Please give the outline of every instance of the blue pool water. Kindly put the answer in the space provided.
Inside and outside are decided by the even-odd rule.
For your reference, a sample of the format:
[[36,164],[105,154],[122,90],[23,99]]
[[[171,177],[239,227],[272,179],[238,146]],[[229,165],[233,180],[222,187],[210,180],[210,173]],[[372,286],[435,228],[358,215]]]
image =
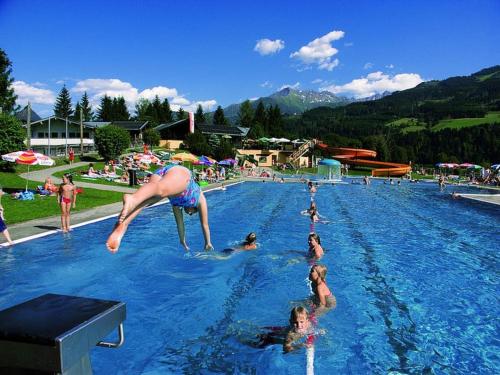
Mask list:
[[[293,303],[304,299],[310,294],[306,280],[310,266],[304,258],[310,226],[308,217],[299,214],[309,206],[310,197],[303,184],[243,183],[221,191],[207,192],[213,243],[218,251],[233,245],[251,231],[258,233],[259,250],[224,257],[196,253],[203,245],[198,217],[187,218],[188,240],[193,252],[187,257],[179,246],[173,216],[168,204],[149,209],[136,219],[123,241],[120,251],[114,255],[107,252],[104,242],[113,225],[113,219],[78,228],[69,235],[56,234],[0,250],[0,309],[49,292],[124,301],[127,305],[124,346],[117,350],[97,348],[91,353],[95,374],[160,374],[175,373],[198,374],[232,373],[243,374],[305,374],[306,358],[304,351],[284,355],[279,345],[259,350],[244,344],[258,332],[258,327],[286,324]],[[392,186],[374,182],[371,186],[353,185],[321,186],[315,198],[320,212],[330,223],[315,225],[326,254],[322,262],[328,266],[327,282],[337,298],[337,308],[320,319],[319,325],[326,333],[316,341],[314,365],[316,374],[415,373],[499,373],[499,263],[500,217],[498,208],[461,199],[453,200],[434,185],[414,184]]]

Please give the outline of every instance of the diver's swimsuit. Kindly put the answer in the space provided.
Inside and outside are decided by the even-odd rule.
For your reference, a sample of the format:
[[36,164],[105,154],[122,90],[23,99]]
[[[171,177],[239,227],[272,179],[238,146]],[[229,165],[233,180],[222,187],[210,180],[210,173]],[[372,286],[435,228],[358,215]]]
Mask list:
[[159,169],[153,173],[161,177],[163,177],[168,171],[174,167],[178,167],[186,169],[190,174],[191,177],[186,188],[179,196],[175,196],[169,197],[169,201],[173,206],[184,207],[197,207],[199,202],[201,191],[200,187],[194,180],[191,173],[188,168],[172,164],[167,166],[166,166]]

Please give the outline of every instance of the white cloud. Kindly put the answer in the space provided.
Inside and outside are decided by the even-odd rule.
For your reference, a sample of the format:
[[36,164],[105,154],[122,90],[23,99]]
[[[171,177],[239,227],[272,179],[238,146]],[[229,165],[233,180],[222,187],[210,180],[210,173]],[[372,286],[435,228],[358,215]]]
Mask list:
[[369,62],[368,62],[364,64],[363,69],[371,69],[374,65],[373,63]]
[[87,79],[76,82],[78,83],[70,90],[75,93],[80,93],[87,92],[92,106],[96,107],[100,105],[100,99],[105,95],[112,97],[123,96],[130,111],[134,111],[135,103],[140,99],[144,99],[153,100],[156,95],[161,99],[168,98],[172,110],[178,111],[181,106],[187,111],[195,111],[199,103],[205,109],[211,109],[217,102],[214,100],[200,101],[192,102],[179,94],[176,88],[170,88],[163,86],[157,86],[140,91],[131,84],[117,79]]
[[385,66],[387,69],[393,69],[395,66],[393,64],[390,64]]
[[[27,83],[23,81],[15,81],[12,85],[16,95],[18,96],[17,100],[17,104],[24,106],[29,102],[33,104],[45,104],[50,105],[54,104],[55,100],[55,95],[52,91],[47,89],[43,89]],[[38,81],[35,85],[39,85]]]
[[251,102],[255,101],[261,98],[259,97],[253,97],[249,99]]
[[166,87],[162,86],[158,86],[150,89],[146,89],[142,91],[139,95],[139,98],[142,98],[150,100],[154,100],[155,96],[157,96],[161,99],[168,98],[173,98],[178,96],[177,90],[174,87],[173,89]]
[[319,79],[316,79],[310,82],[313,84],[318,84],[323,82],[323,80],[318,78]]
[[357,98],[362,98],[386,91],[390,92],[403,90],[415,87],[423,81],[419,74],[413,73],[405,73],[392,76],[379,71],[377,72],[371,73],[364,77],[352,81],[343,85],[332,85],[322,88],[322,90],[330,91],[335,94],[346,94],[355,96]]
[[296,89],[300,86],[300,82],[296,82],[296,83],[292,85],[293,84],[285,84],[280,87],[277,91],[280,91],[284,89],[285,88],[289,88]]
[[65,82],[64,80],[59,80],[55,82],[57,83],[56,84],[62,85],[66,83]]
[[260,84],[261,87],[266,88],[272,88],[273,86],[273,84],[271,82],[267,81],[263,82],[265,83]]
[[332,60],[332,57],[338,53],[338,50],[331,45],[332,42],[343,38],[345,33],[342,31],[332,31],[327,34],[310,42],[306,46],[302,46],[298,51],[291,54],[289,58],[294,58],[298,60],[303,64],[307,65],[316,64],[318,65],[318,69],[331,71],[334,68],[339,65],[339,60],[337,59]]
[[[196,112],[198,105],[201,105],[204,112],[208,112],[213,110],[213,108],[217,105],[217,101],[213,100],[208,100],[206,101],[200,101],[194,102],[185,107],[183,107],[183,109],[189,112]],[[178,109],[179,108],[175,109],[178,110]]]
[[285,46],[285,42],[279,39],[275,40],[274,41],[266,38],[265,39],[261,39],[257,41],[257,43],[254,48],[254,51],[258,52],[261,55],[268,55],[276,53],[283,49]]

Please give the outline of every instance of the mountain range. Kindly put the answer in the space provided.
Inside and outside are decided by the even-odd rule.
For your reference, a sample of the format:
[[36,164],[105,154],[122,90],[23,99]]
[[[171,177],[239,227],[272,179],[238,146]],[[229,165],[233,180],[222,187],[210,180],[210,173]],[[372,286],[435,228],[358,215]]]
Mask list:
[[[342,96],[338,96],[328,91],[298,90],[288,87],[278,91],[267,97],[262,97],[251,102],[254,111],[260,100],[266,107],[278,105],[283,114],[292,115],[297,115],[309,110],[319,107],[328,107],[333,108],[346,105],[354,102],[376,100],[391,94],[387,91],[383,93],[374,95],[366,98],[358,99],[350,98]],[[232,104],[223,109],[225,115],[233,124],[237,118],[240,104]]]

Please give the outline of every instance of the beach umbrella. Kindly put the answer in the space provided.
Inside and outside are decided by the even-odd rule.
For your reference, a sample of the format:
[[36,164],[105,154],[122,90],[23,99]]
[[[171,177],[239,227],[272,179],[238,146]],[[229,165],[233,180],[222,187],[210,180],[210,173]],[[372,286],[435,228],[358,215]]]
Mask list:
[[296,139],[292,141],[290,141],[294,144],[301,144],[305,143],[305,141],[300,139]]
[[262,137],[257,140],[260,142],[269,142],[270,140],[271,139],[264,137]]
[[470,163],[463,163],[458,166],[461,168],[468,168],[474,166],[474,164]]
[[193,163],[198,161],[198,159],[194,154],[190,153],[182,152],[184,153],[179,153],[172,156],[171,159],[185,162],[191,162]]
[[208,166],[213,164],[216,161],[214,160],[209,158],[203,155],[200,157],[199,157],[197,161],[192,164],[200,165],[204,165]]
[[500,164],[495,164],[491,166],[491,169],[498,170],[500,170]]
[[227,165],[227,166],[236,164],[237,161],[234,159],[229,158],[218,162],[219,165]]
[[160,161],[160,159],[151,153],[137,153],[134,158],[140,162],[141,163],[149,164],[153,163],[154,164],[158,164]]
[[277,143],[278,139],[278,138],[273,137],[269,139],[269,142],[273,143]]
[[479,165],[472,165],[468,167],[466,168],[468,169],[482,169],[483,167]]
[[285,138],[280,138],[275,142],[282,143],[286,143],[290,142],[290,140]]
[[13,162],[20,164],[28,165],[28,179],[26,179],[26,192],[28,187],[29,173],[29,166],[34,165],[51,166],[55,164],[55,161],[49,157],[45,155],[40,153],[36,153],[30,150],[26,151],[20,151],[14,152],[7,154],[2,155],[2,158],[4,161]]
[[455,163],[439,163],[435,165],[440,168],[446,168],[453,169],[458,168],[459,165]]

